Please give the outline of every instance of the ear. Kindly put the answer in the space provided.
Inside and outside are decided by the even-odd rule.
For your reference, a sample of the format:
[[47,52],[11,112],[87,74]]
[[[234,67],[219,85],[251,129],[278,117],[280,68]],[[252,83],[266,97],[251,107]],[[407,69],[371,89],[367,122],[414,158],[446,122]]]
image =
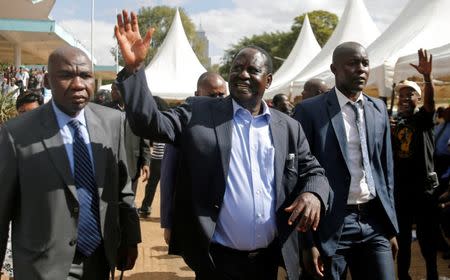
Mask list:
[[198,94],[200,93],[196,90],[194,94],[196,96],[200,95]]
[[51,89],[50,83],[49,82],[48,73],[45,73],[44,76],[44,87],[48,89]]
[[332,64],[330,64],[330,69],[335,76],[336,73],[336,67]]
[[267,80],[266,89],[267,89],[269,88],[272,82],[273,77],[271,73],[269,73],[268,75],[267,73],[266,82]]

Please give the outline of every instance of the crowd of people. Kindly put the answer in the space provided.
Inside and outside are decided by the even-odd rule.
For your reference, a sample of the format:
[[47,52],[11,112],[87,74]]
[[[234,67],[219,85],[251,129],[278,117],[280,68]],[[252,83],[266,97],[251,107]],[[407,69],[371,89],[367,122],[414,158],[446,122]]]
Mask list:
[[[436,261],[439,242],[449,238],[450,106],[440,112],[440,123],[436,124],[432,63],[432,56],[422,49],[418,51],[418,63],[412,65],[423,78],[423,90],[417,83],[405,80],[396,86],[398,104],[396,112],[389,114],[383,101],[363,93],[370,71],[370,60],[364,47],[356,42],[343,42],[334,50],[330,68],[335,77],[335,86],[329,89],[323,80],[313,79],[304,84],[303,100],[294,106],[286,95],[281,94],[274,97],[270,106],[263,98],[272,81],[273,66],[270,55],[259,46],[249,46],[240,50],[233,59],[228,82],[230,96],[226,96],[226,83],[220,75],[207,72],[199,77],[196,92],[181,105],[171,108],[149,91],[142,63],[150,47],[153,28],[141,37],[136,14],[124,11],[118,17],[115,33],[125,65],[112,86],[111,101],[102,106],[89,101],[94,91],[94,79],[89,58],[76,47],[61,47],[49,56],[47,77],[43,86],[52,90],[53,99],[44,105],[42,95],[31,93],[17,100],[17,109],[22,115],[7,122],[0,127],[0,174],[2,195],[0,199],[0,263],[12,255],[13,262],[5,262],[4,269],[14,267],[14,279],[107,279],[118,270],[132,270],[137,257],[137,246],[141,241],[138,217],[148,218],[158,181],[161,189],[161,223],[170,254],[181,255],[198,279],[277,279],[279,267],[284,267],[288,279],[346,279],[348,271],[354,279],[412,279],[409,274],[413,223],[426,265],[427,280],[439,280]],[[138,178],[146,180],[145,196],[139,208],[134,205]],[[13,70],[9,67],[6,82],[10,86]],[[21,76],[23,87],[31,88],[30,81]]]

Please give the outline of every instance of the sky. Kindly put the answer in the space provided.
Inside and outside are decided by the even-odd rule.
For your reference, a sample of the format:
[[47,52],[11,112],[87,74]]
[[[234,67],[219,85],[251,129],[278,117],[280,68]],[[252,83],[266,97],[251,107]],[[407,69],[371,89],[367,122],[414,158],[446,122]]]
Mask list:
[[[110,53],[110,49],[116,45],[113,35],[113,30],[116,18],[116,11],[123,9],[137,12],[140,7],[160,5],[166,5],[174,7],[183,7],[198,28],[200,23],[210,42],[209,50],[213,63],[219,63],[224,50],[236,43],[243,37],[266,32],[289,31],[295,17],[306,12],[321,9],[335,13],[340,17],[345,7],[346,0],[95,0],[94,16],[95,20],[94,35],[94,55],[98,65],[114,65],[114,58]],[[90,27],[91,21],[91,0],[70,1],[66,0],[57,0],[50,15],[56,22],[82,42],[85,47],[90,51],[91,41]],[[362,0],[380,31],[384,31],[395,19],[409,0]]]

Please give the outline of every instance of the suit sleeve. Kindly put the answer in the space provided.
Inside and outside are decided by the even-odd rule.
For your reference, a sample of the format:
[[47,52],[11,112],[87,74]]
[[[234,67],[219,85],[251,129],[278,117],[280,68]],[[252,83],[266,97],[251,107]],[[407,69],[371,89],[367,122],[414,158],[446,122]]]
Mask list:
[[135,197],[131,185],[131,180],[128,173],[126,152],[124,143],[124,123],[125,119],[122,113],[119,125],[120,136],[118,150],[118,165],[119,183],[118,187],[119,193],[119,218],[121,234],[121,242],[120,246],[133,246],[141,242],[140,226],[139,219],[134,203]]
[[10,134],[5,126],[0,126],[0,153],[1,157],[0,164],[0,182],[1,180],[0,188],[1,192],[0,199],[0,269],[2,266],[6,249],[9,231],[9,224],[13,215],[13,208],[16,201],[17,191],[19,182],[18,181],[16,152],[14,146],[14,142]]
[[[385,128],[383,142],[383,147],[381,153],[381,162],[385,181],[388,189],[388,193],[391,203],[392,209],[395,209],[394,191],[394,187],[393,156],[391,140],[391,135],[389,117],[386,108],[383,103],[383,110],[385,117]],[[395,215],[395,210],[394,213]]]
[[139,136],[150,139],[157,142],[170,143],[174,143],[182,131],[183,126],[190,120],[190,105],[184,104],[168,111],[160,112],[157,107],[155,100],[152,96],[147,84],[144,69],[140,69],[137,73],[130,75],[124,69],[117,75],[118,86],[121,92],[125,105],[127,117],[131,128],[134,133]]
[[148,139],[140,138],[140,150],[139,167],[141,168],[144,166],[149,166],[151,161],[151,157],[150,142]]
[[172,203],[174,198],[175,188],[175,183],[178,160],[178,151],[174,146],[170,145],[165,145],[165,152],[161,164],[160,192],[160,195],[161,228],[166,228],[170,229],[172,227],[173,207]]

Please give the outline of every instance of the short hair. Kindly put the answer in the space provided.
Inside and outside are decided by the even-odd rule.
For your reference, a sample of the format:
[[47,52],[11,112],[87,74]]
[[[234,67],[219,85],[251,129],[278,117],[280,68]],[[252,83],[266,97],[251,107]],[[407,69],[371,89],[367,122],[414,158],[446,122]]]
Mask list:
[[275,95],[272,100],[273,105],[276,106],[282,102],[284,101],[283,98],[284,96],[288,97],[285,94],[281,93],[276,95]]
[[242,50],[250,48],[258,51],[263,54],[263,55],[265,58],[265,66],[268,74],[269,73],[273,73],[273,64],[272,59],[270,55],[267,51],[260,47],[255,45],[250,45],[241,49],[237,52],[233,58],[233,62],[237,56]]
[[42,105],[44,101],[42,95],[38,93],[32,92],[26,92],[23,94],[19,95],[16,101],[16,110],[17,110],[22,106],[25,104],[31,103],[38,102],[39,105]]

